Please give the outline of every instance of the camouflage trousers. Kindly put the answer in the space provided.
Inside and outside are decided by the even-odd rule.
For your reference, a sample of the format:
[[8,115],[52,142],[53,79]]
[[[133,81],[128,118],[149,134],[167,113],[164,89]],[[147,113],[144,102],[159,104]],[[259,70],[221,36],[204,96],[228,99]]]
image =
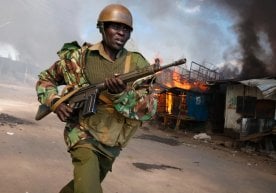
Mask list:
[[71,151],[72,162],[74,166],[74,179],[69,182],[68,184],[63,187],[60,193],[102,193],[101,183],[105,177],[109,170],[110,172],[114,161],[88,148],[79,147]]

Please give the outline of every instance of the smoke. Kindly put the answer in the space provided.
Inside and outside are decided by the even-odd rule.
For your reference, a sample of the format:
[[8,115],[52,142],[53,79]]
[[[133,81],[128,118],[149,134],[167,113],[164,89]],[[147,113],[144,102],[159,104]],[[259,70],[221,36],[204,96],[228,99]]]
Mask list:
[[[56,50],[60,48],[64,41],[70,41],[75,38],[78,34],[76,29],[78,28],[76,20],[77,12],[73,11],[78,9],[78,2],[74,6],[64,6],[64,1],[46,0],[36,1],[24,0],[26,1],[16,0],[11,1],[3,0],[0,4],[1,17],[0,20],[0,45],[8,44],[14,48],[19,53],[18,60],[26,63],[30,63],[38,65],[44,64],[50,61],[54,61],[56,57],[55,54]],[[49,58],[49,52],[52,53]],[[74,13],[76,17],[72,17]]]
[[[137,51],[141,52],[149,61],[160,55],[165,63],[184,57],[187,58],[188,62],[195,61],[200,62],[205,60],[215,64],[221,60],[221,56],[224,49],[220,47],[227,44],[227,40],[224,35],[224,31],[220,27],[220,23],[216,21],[220,13],[210,10],[213,5],[203,9],[205,1],[201,0],[153,0],[149,1],[109,0],[95,1],[97,0],[41,0],[37,1],[29,0],[0,0],[0,49],[6,44],[13,48],[5,56],[10,54],[11,56],[18,53],[17,57],[18,61],[26,63],[33,64],[42,68],[46,68],[57,59],[56,53],[64,43],[76,40],[81,44],[85,41],[95,43],[101,39],[100,35],[96,26],[97,17],[101,9],[109,3],[121,3],[127,6],[131,10],[134,20],[134,30],[129,42],[131,51],[133,47]],[[206,44],[209,48],[202,48]]]
[[[275,22],[276,14],[275,10],[276,6],[276,0],[264,0],[266,1],[252,0],[237,1],[229,0],[216,0],[217,4],[222,8],[227,9],[232,16],[236,21],[236,23],[233,27],[234,31],[238,34],[238,39],[240,47],[241,58],[238,58],[242,64],[240,73],[238,78],[246,79],[251,78],[256,78],[268,76],[276,76],[276,27]],[[233,72],[237,73],[236,68]],[[229,68],[225,67],[224,68],[229,70]]]
[[[252,76],[257,77],[275,73],[275,62],[276,42],[275,27],[273,21],[275,14],[272,10],[275,6],[273,0],[268,0],[260,2],[253,0],[234,1],[230,0],[164,0],[138,1],[118,0],[114,1],[108,0],[97,1],[93,0],[41,0],[37,1],[29,0],[1,0],[0,5],[1,16],[0,21],[0,56],[5,57],[44,69],[58,59],[56,53],[64,43],[76,40],[81,44],[85,41],[95,43],[101,39],[99,32],[95,25],[100,10],[109,3],[122,3],[130,9],[134,18],[134,30],[128,43],[130,47],[142,53],[150,62],[157,56],[167,63],[183,57],[187,58],[187,67],[193,61],[200,63],[204,61],[218,66],[224,59],[226,65],[222,70],[227,70],[228,74],[236,77],[240,75],[244,77]],[[231,33],[238,34],[239,48],[234,47],[236,36]],[[228,29],[230,25],[234,27],[230,33]],[[230,66],[235,61],[236,67]],[[232,25],[233,19],[236,24]]]

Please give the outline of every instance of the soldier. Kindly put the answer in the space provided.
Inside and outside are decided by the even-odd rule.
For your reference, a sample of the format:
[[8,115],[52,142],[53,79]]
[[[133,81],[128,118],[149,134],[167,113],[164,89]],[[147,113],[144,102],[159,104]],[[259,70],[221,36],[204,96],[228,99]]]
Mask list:
[[[113,76],[116,74],[121,74],[148,66],[149,64],[146,60],[140,53],[127,51],[124,47],[131,35],[133,29],[131,12],[121,4],[112,4],[105,7],[100,13],[98,18],[97,27],[102,36],[102,41],[93,45],[86,43],[80,47],[77,42],[66,43],[58,53],[60,59],[53,64],[50,68],[40,73],[36,88],[39,102],[48,106],[58,116],[61,121],[66,122],[64,133],[65,141],[68,147],[68,151],[71,155],[74,168],[74,179],[61,189],[60,193],[102,193],[101,183],[112,166],[115,159],[119,154],[121,150],[141,125],[142,121],[150,119],[154,114],[156,110],[156,101],[150,93],[133,90],[134,86],[129,85],[122,81],[119,76]],[[73,88],[81,87],[102,82],[106,84],[107,89],[101,93],[97,102],[97,113],[93,115],[83,117],[80,111],[74,112],[72,108],[65,103],[58,104],[56,103],[61,97],[58,93],[58,85],[66,85],[65,92]]]

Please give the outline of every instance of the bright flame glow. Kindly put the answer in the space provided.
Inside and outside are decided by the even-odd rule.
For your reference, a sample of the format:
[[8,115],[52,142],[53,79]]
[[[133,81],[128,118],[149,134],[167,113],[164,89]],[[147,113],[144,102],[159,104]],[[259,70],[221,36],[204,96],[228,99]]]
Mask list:
[[180,74],[174,71],[172,71],[172,81],[169,81],[163,84],[168,87],[170,87],[168,88],[175,87],[180,88],[186,90],[198,90],[203,91],[201,92],[207,91],[208,87],[203,83],[199,81],[193,82],[188,82],[188,80],[183,78]]
[[166,102],[167,112],[168,114],[172,114],[172,104],[173,106],[172,102],[173,98],[172,100],[172,93],[167,93],[166,96]]

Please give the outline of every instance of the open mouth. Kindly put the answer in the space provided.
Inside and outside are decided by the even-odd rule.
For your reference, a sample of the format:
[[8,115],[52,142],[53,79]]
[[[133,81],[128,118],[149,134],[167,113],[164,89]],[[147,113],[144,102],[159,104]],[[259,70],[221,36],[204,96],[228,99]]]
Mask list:
[[124,45],[124,41],[121,39],[115,39],[115,43],[118,45]]

